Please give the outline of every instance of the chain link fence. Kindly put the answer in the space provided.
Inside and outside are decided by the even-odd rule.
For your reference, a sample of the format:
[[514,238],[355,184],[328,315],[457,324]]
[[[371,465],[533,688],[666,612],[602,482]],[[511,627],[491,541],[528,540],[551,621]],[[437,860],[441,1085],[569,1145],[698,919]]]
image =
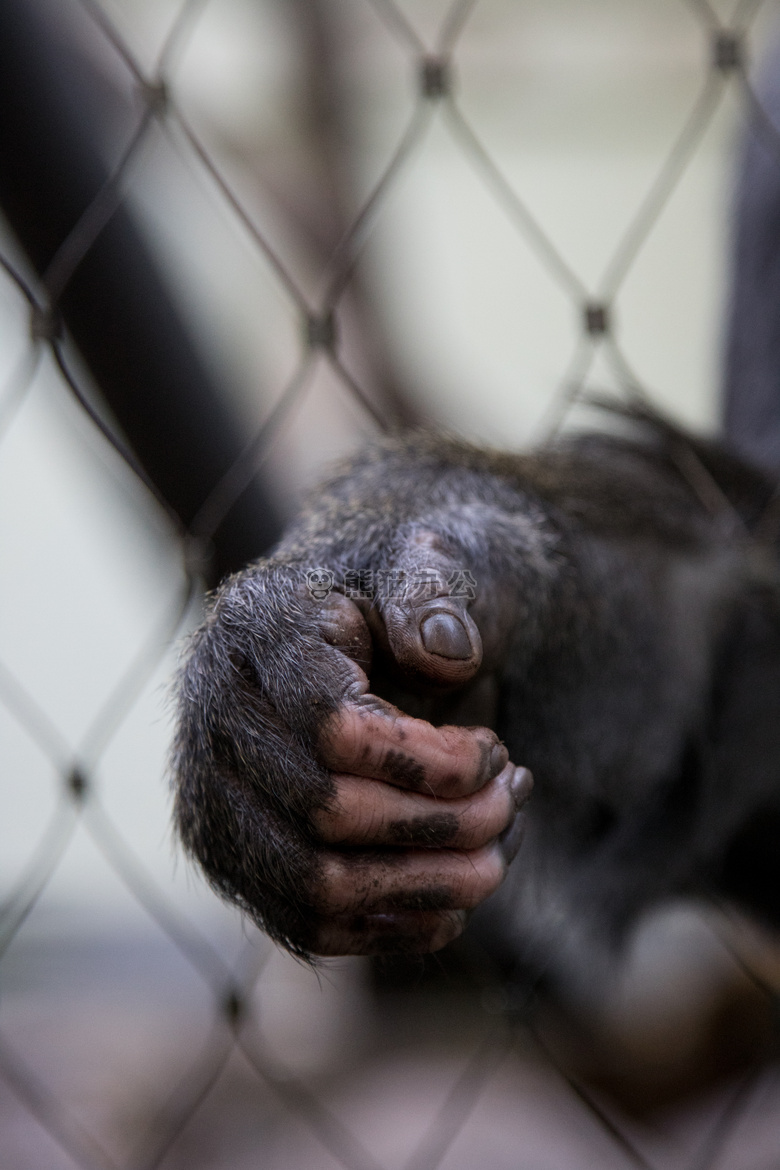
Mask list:
[[[384,1024],[374,1022],[360,963],[312,974],[287,962],[173,862],[160,764],[169,730],[161,714],[177,641],[198,618],[204,582],[241,559],[226,535],[236,508],[252,506],[259,552],[306,475],[305,467],[375,431],[437,413],[412,395],[397,343],[404,317],[389,328],[367,289],[388,248],[370,251],[414,168],[442,135],[495,217],[521,246],[544,313],[550,288],[565,307],[566,336],[554,342],[561,367],[517,403],[525,438],[544,437],[564,425],[592,388],[655,399],[634,367],[620,329],[621,295],[726,102],[738,98],[774,145],[778,134],[750,84],[750,45],[771,18],[771,5],[742,0],[727,15],[706,0],[674,3],[702,58],[697,90],[611,250],[588,278],[538,214],[462,100],[458,69],[475,68],[468,38],[488,0],[414,6],[387,0],[261,6],[270,44],[260,62],[279,72],[273,51],[287,45],[288,90],[299,103],[308,187],[273,161],[273,144],[252,163],[189,103],[188,52],[199,36],[217,36],[219,19],[245,19],[251,6],[192,0],[172,8],[78,0],[43,15],[56,44],[63,20],[93,69],[124,95],[109,114],[96,187],[40,264],[33,259],[34,218],[23,256],[8,234],[1,257],[6,345],[0,415],[10,589],[0,673],[9,762],[2,781],[7,812],[6,886],[0,911],[0,1069],[6,1166],[133,1170],[180,1166],[332,1165],[357,1170],[457,1166],[754,1167],[776,1165],[778,1084],[770,1064],[774,994],[769,977],[736,952],[721,960],[767,1007],[759,1014],[769,1039],[749,1052],[741,1074],[659,1133],[629,1120],[584,1078],[530,991],[480,968],[476,1009],[467,1009],[455,982],[436,1008],[429,999],[401,1025],[387,999]],[[159,457],[137,455],[145,433],[167,424],[122,399],[70,295],[121,216],[131,214],[170,261],[180,301],[201,328],[224,292],[224,314],[257,315],[264,359],[255,397],[240,389],[234,363],[253,363],[244,340],[227,357],[228,399],[244,430],[186,502],[172,505],[163,466],[179,459],[176,432],[163,433]],[[378,162],[379,147],[364,150],[363,174],[350,174],[348,153],[365,128],[350,106],[360,54],[364,74],[385,56],[405,87],[393,111],[395,142]],[[237,309],[233,290],[194,288],[209,244],[203,224],[249,259],[261,296]],[[435,1015],[446,1041],[431,1066],[375,1063],[396,1026],[427,1035],[425,1016]],[[520,53],[518,6],[498,5],[480,35]],[[316,1044],[344,1021],[345,1042],[310,1076],[295,1047]],[[181,182],[197,188],[198,213],[182,207],[181,222],[155,229],[155,205],[175,206]],[[86,927],[113,945],[67,963]],[[297,238],[277,208],[297,200]],[[574,192],[572,218],[581,237],[590,231]],[[71,987],[60,1006],[45,989],[59,982]],[[68,518],[83,506],[90,516],[86,534]],[[181,427],[198,409],[183,393]],[[147,163],[158,154],[169,160],[155,173]],[[230,88],[230,63],[214,84]],[[630,17],[641,22],[649,6],[636,4]],[[62,608],[83,593],[81,610]],[[95,494],[111,504],[92,512]]]

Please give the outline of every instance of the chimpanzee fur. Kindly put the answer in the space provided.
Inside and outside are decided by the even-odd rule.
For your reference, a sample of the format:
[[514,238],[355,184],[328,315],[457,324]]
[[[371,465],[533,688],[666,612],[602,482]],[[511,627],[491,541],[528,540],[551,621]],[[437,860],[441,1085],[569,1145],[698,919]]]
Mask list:
[[[318,880],[317,851],[309,814],[328,803],[332,783],[312,755],[313,738],[341,692],[339,656],[320,638],[303,584],[308,568],[331,568],[338,586],[346,569],[387,569],[411,532],[431,531],[476,581],[478,597],[499,607],[509,636],[472,691],[487,710],[514,763],[529,766],[537,779],[526,840],[504,886],[487,907],[492,929],[511,949],[532,934],[546,943],[589,930],[618,937],[645,907],[676,894],[704,894],[728,899],[780,927],[780,583],[776,544],[767,533],[776,484],[721,449],[646,418],[634,420],[629,437],[589,435],[522,455],[500,454],[428,434],[394,438],[373,445],[318,489],[273,555],[224,581],[192,646],[181,677],[175,762],[176,820],[185,846],[200,862],[211,884],[295,953],[306,955],[311,939],[311,894]],[[476,722],[462,698],[431,693],[393,676],[379,658],[371,677],[372,689],[433,722]]]

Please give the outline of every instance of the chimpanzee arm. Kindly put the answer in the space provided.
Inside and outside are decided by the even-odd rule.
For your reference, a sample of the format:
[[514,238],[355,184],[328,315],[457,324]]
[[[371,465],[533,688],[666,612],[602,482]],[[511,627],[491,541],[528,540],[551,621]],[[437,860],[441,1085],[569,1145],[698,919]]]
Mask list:
[[[223,583],[194,642],[182,674],[175,768],[177,785],[176,816],[183,840],[219,892],[242,905],[271,935],[299,954],[437,949],[462,931],[467,912],[497,888],[520,842],[519,809],[530,792],[530,775],[509,763],[507,751],[489,728],[454,726],[469,695],[485,712],[519,625],[526,645],[539,635],[554,571],[546,525],[499,465],[465,446],[417,439],[369,452],[319,492],[273,556]],[[403,712],[377,693],[405,698]]]

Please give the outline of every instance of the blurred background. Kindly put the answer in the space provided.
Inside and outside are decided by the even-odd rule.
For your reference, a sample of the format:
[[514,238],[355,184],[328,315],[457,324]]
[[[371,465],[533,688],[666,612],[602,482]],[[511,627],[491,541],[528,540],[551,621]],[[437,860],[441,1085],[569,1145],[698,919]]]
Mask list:
[[385,426],[431,424],[495,446],[521,448],[588,419],[586,394],[644,392],[678,421],[708,432],[718,429],[729,274],[730,213],[740,131],[780,27],[776,4],[621,0],[5,0],[0,22],[0,467],[0,744],[0,1134],[3,1168],[28,1168],[461,1167],[774,1167],[780,1151],[780,1080],[773,1059],[773,993],[780,965],[773,943],[709,907],[665,906],[644,923],[609,986],[582,984],[554,1004],[530,998],[489,969],[469,943],[433,962],[380,967],[345,959],[311,971],[292,961],[212,896],[172,840],[166,758],[171,735],[170,692],[183,639],[202,614],[203,587],[268,547],[322,469]]

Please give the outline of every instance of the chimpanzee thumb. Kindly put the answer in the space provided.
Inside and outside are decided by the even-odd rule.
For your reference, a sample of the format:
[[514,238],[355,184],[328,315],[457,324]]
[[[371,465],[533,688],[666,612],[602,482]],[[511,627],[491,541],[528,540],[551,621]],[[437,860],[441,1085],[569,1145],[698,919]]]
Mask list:
[[427,532],[417,532],[394,563],[395,588],[387,590],[378,600],[390,650],[396,661],[405,671],[445,685],[459,685],[471,680],[482,662],[482,640],[478,629],[468,610],[470,598],[453,595],[452,582],[462,575],[462,569],[449,554],[441,549],[434,534]]

